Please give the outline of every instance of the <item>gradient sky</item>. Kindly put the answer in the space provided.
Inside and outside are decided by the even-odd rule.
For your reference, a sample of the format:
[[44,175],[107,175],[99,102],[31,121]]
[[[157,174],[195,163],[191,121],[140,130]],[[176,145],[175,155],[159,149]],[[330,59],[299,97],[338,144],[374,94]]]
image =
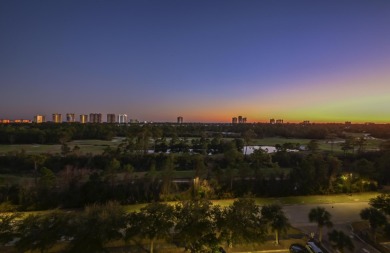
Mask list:
[[244,115],[251,122],[264,122],[272,118],[282,118],[286,122],[309,120],[313,122],[390,122],[390,1],[368,0],[361,1],[265,0],[175,0],[113,0],[77,1],[63,0],[37,1],[1,0],[0,8],[0,118],[23,118],[32,119],[35,114],[45,114],[49,120],[53,112],[84,114],[93,112],[110,113],[126,113],[131,118],[152,121],[174,121],[179,114],[187,122],[230,122],[233,116]]

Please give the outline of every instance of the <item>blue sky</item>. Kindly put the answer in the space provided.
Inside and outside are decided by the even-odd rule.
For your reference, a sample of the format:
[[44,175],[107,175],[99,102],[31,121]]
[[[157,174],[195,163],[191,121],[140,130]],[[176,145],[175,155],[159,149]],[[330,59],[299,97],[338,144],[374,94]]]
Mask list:
[[174,121],[179,114],[188,122],[229,122],[233,116],[244,115],[251,121],[265,121],[271,118],[283,118],[288,121],[364,121],[389,122],[390,107],[384,106],[390,99],[390,1],[169,1],[14,1],[2,0],[0,4],[0,77],[0,118],[32,118],[35,113],[50,116],[53,112],[84,114],[92,112],[111,113],[126,113],[132,118],[155,121]]

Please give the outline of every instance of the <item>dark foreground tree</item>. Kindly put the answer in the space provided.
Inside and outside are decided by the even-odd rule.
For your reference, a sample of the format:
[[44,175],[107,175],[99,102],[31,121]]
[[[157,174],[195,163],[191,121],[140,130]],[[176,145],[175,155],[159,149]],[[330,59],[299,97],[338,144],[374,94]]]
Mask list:
[[221,232],[221,239],[227,242],[230,248],[235,243],[245,243],[257,241],[258,242],[263,242],[265,239],[265,226],[261,223],[260,216],[260,209],[258,205],[256,205],[253,199],[241,199],[234,201],[232,205],[223,210],[217,220],[218,226]]
[[333,226],[333,224],[331,221],[331,214],[324,208],[320,207],[316,207],[316,208],[311,209],[308,216],[310,222],[316,222],[318,227],[319,233],[319,242],[322,242],[322,230],[324,226],[328,227],[329,228]]
[[354,246],[349,236],[345,235],[342,231],[332,230],[332,232],[328,233],[328,237],[330,242],[331,242],[332,246],[335,250],[337,250],[342,253],[344,252],[344,249],[349,249],[347,250],[353,251],[354,250]]
[[175,233],[175,241],[181,244],[184,248],[192,253],[207,252],[213,251],[218,248],[219,240],[217,236],[217,228],[215,220],[216,212],[219,212],[219,207],[213,207],[210,201],[204,200],[193,200],[179,203],[175,207],[175,213],[177,221],[176,225],[174,229]]
[[275,232],[275,244],[279,245],[279,237],[280,233],[285,232],[286,232],[289,227],[291,226],[288,220],[288,219],[283,211],[282,206],[277,204],[269,204],[271,205],[266,205],[262,207],[261,212],[262,217],[261,218],[267,225],[272,232]]
[[369,223],[369,224],[372,234],[374,242],[376,242],[376,236],[377,230],[378,228],[386,225],[387,224],[387,220],[385,215],[382,212],[375,208],[371,207],[370,208],[366,208],[364,209],[360,212],[360,216],[363,220],[367,220]]
[[132,219],[129,220],[130,223],[126,232],[127,237],[138,236],[149,239],[150,243],[150,253],[154,253],[154,244],[157,239],[165,239],[169,237],[174,224],[174,218],[173,207],[167,204],[159,203],[152,203],[141,209],[139,213],[134,213]]
[[390,215],[390,194],[382,194],[374,198],[370,199],[370,200],[369,204],[373,207],[384,212],[385,214]]
[[30,215],[21,221],[18,227],[18,233],[21,239],[14,244],[18,250],[23,252],[30,251],[38,250],[42,253],[44,252],[48,252],[51,247],[66,234],[67,222],[67,217],[65,214],[58,212],[53,212],[53,213],[41,215]]
[[109,252],[105,248],[105,244],[112,240],[118,239],[122,239],[123,236],[121,232],[124,228],[125,224],[125,216],[122,208],[118,203],[110,202],[104,205],[94,205],[86,207],[83,213],[74,217],[72,221],[72,228],[73,240],[71,240],[68,251],[71,252],[88,252],[92,253],[97,252]]

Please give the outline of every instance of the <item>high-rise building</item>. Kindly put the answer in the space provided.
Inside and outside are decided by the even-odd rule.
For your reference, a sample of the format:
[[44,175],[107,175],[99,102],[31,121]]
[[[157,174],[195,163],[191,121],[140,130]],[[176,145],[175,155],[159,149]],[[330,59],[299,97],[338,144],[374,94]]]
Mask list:
[[116,114],[107,114],[107,123],[115,123],[115,117],[116,119],[115,115]]
[[75,114],[73,113],[67,113],[66,116],[66,121],[69,123],[75,122]]
[[55,123],[62,123],[62,115],[58,113],[53,113],[52,116],[52,122]]
[[232,124],[236,124],[238,123],[240,124],[247,123],[247,118],[242,116],[237,116],[239,117],[233,117],[232,120]]
[[270,124],[275,124],[275,119],[271,118],[273,119],[270,119]]
[[102,123],[102,114],[100,113],[90,113],[89,118],[89,122],[92,123]]
[[181,116],[177,117],[177,122],[178,124],[182,124],[183,122],[183,118],[184,117]]
[[80,116],[80,123],[83,123],[84,124],[88,122],[88,115],[83,114],[81,115]]
[[123,124],[127,123],[127,115],[125,114],[118,114],[117,118],[117,122],[121,124]]
[[277,119],[276,122],[276,124],[283,124],[283,119]]
[[34,123],[41,123],[45,122],[45,116],[43,115],[38,115],[40,114],[34,116]]

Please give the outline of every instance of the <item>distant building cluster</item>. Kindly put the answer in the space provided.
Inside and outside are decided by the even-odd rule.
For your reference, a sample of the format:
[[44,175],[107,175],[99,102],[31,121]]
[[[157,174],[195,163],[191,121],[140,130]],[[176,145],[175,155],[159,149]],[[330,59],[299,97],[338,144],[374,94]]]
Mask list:
[[4,124],[19,123],[29,123],[33,122],[31,120],[23,119],[12,120],[6,119],[0,119],[0,124]]
[[233,117],[232,120],[232,124],[236,124],[239,123],[237,124],[247,123],[247,118],[242,116],[237,116],[239,117]]
[[183,118],[184,117],[181,116],[177,117],[177,122],[178,124],[182,124],[183,122]]
[[[103,115],[100,113],[92,113],[88,114],[80,114],[78,123],[103,123]],[[127,123],[138,123],[138,120],[132,120],[128,121],[126,114],[120,114],[116,115],[112,113],[107,114],[107,118],[106,123],[118,123],[122,124]],[[38,114],[34,116],[34,121],[28,120],[21,120],[20,124],[21,123],[32,123],[30,122],[38,123],[42,123],[47,122],[46,117],[43,115]],[[51,123],[63,123],[62,114],[58,113],[52,113]],[[75,113],[67,113],[65,122],[70,123],[77,122],[77,118]],[[0,123],[11,123],[11,120],[0,120]]]
[[283,119],[276,119],[276,120],[272,118],[271,120],[270,118],[270,124],[283,124]]
[[[47,122],[56,123],[73,123],[78,122],[83,124],[88,123],[103,123],[103,114],[101,113],[79,114],[79,119],[77,122],[77,117],[75,113],[66,113],[65,121],[63,121],[62,113],[52,113],[51,117],[48,121],[45,115],[38,114],[34,116],[33,120],[18,120],[0,119],[0,124],[15,123],[43,123]],[[131,123],[129,124],[147,123],[151,123],[146,121],[140,121],[137,119],[128,119],[128,114],[119,114],[109,113],[106,115],[106,119],[105,123],[114,124],[124,124]],[[178,125],[183,123],[183,117],[178,115],[177,120]],[[243,120],[247,121],[245,118]]]

